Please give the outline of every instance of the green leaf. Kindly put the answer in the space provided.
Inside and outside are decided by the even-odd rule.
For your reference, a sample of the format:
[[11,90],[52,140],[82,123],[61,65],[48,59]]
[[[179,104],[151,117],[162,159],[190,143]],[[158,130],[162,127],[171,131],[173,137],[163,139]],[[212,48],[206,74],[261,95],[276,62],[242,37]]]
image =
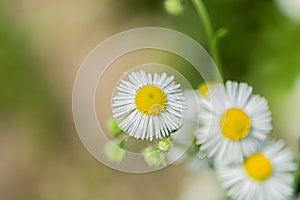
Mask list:
[[213,41],[213,45],[217,46],[218,45],[218,41],[222,38],[229,34],[229,30],[225,28],[221,28],[217,30],[214,34]]

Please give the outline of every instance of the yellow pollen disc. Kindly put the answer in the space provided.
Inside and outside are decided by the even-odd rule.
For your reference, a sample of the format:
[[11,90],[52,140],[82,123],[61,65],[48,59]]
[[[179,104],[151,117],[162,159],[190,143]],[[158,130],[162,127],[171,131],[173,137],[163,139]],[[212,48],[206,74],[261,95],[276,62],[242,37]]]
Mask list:
[[250,177],[257,180],[262,181],[269,177],[271,175],[272,171],[272,165],[269,159],[261,153],[255,153],[251,155],[244,161],[244,166],[245,170]]
[[220,118],[220,124],[219,124],[223,135],[228,138],[232,140],[239,140],[247,136],[249,132],[250,128],[250,123],[251,123],[250,119],[246,113],[241,109],[237,108],[230,108],[225,111]]
[[165,108],[166,102],[167,102],[166,95],[163,90],[156,86],[152,85],[147,85],[138,89],[138,90],[135,97],[135,102],[137,109],[141,112],[145,114],[152,115],[156,115],[162,112]]
[[215,84],[213,83],[207,83],[203,82],[205,83],[201,83],[198,88],[198,92],[201,93],[199,94],[205,97],[208,97],[208,93],[209,87],[213,86]]

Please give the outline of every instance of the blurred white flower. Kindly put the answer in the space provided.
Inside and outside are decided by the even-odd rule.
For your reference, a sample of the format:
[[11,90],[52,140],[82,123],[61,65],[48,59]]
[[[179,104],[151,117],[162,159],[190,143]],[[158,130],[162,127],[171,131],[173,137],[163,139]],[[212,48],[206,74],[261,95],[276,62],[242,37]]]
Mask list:
[[293,151],[296,157],[296,158],[300,159],[299,147],[300,137],[300,125],[299,121],[300,117],[300,75],[294,86],[288,91],[282,95],[282,98],[276,100],[276,103],[274,107],[274,115],[276,115],[276,118],[274,118],[274,122],[276,125],[276,130],[275,134],[284,139],[288,145]]
[[212,87],[217,85],[217,83],[211,82],[205,83],[207,82],[204,82],[200,84],[198,88],[198,92],[200,96],[200,98],[207,98],[209,95],[209,89],[212,88]]
[[300,22],[300,0],[276,0],[277,5],[282,12],[289,17],[295,20]]
[[223,187],[228,190],[228,195],[234,199],[241,200],[250,200],[254,199],[259,200],[263,200],[268,199],[273,200],[286,200],[293,192],[292,186],[293,181],[293,177],[289,172],[296,170],[297,166],[293,161],[293,156],[290,150],[284,148],[284,143],[281,141],[268,141],[262,144],[258,151],[245,158],[240,164],[224,166],[221,165],[217,166],[217,173]]
[[201,145],[199,153],[212,157],[221,162],[238,162],[242,161],[244,156],[248,155],[256,150],[259,144],[259,142],[265,140],[272,128],[271,121],[271,114],[268,107],[267,101],[263,98],[257,95],[252,95],[252,88],[245,83],[240,83],[228,81],[227,80],[225,88],[222,84],[209,88],[209,95],[207,98],[203,98],[200,105],[201,109],[198,116],[200,120],[200,127],[196,132],[197,143]]
[[201,172],[210,168],[209,164],[210,160],[207,158],[199,158],[199,155],[196,153],[194,156],[190,157],[187,163],[187,169],[192,172]]
[[181,184],[177,200],[220,200],[224,199],[225,193],[216,177],[215,173],[211,170],[206,170],[208,171],[203,171],[199,173],[193,173],[188,176],[183,180]]

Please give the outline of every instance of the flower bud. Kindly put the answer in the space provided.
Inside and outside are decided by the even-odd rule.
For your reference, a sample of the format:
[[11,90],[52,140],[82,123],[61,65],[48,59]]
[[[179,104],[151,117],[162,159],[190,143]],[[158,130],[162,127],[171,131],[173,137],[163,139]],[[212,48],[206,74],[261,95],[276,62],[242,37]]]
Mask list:
[[108,123],[107,121],[108,130],[112,133],[114,137],[116,137],[123,133],[123,132],[119,127],[116,122],[113,118],[109,118]]
[[123,161],[126,157],[127,154],[125,149],[121,147],[122,146],[117,143],[113,142],[110,142],[105,145],[105,154],[106,156],[110,161],[119,162]]
[[147,147],[144,151],[144,158],[147,164],[151,166],[158,167],[166,165],[165,156],[155,148],[151,146],[149,147]]
[[166,11],[170,14],[173,15],[179,15],[183,12],[184,8],[183,2],[180,0],[166,0],[164,4],[165,6]]
[[170,140],[166,139],[168,140],[159,140],[157,144],[157,148],[162,152],[168,152],[170,149]]

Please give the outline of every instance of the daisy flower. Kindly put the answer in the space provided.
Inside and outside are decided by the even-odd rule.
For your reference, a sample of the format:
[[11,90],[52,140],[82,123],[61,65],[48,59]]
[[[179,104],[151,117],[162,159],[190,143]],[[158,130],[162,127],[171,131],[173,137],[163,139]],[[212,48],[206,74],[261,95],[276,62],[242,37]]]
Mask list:
[[201,98],[207,98],[209,94],[209,88],[213,87],[213,86],[217,85],[216,83],[212,82],[207,82],[209,83],[203,82],[205,83],[201,83],[198,88],[198,92]]
[[209,94],[206,98],[202,98],[200,105],[201,109],[199,113],[200,128],[195,132],[197,141],[197,144],[201,144],[200,150],[200,154],[204,154],[209,157],[215,157],[216,161],[229,162],[239,162],[243,160],[243,157],[248,155],[256,150],[260,141],[266,140],[268,133],[272,130],[271,121],[271,114],[268,107],[267,101],[263,98],[257,95],[252,95],[252,87],[248,86],[247,84],[227,81],[226,86],[219,84],[209,88]]
[[117,92],[113,98],[112,108],[113,106],[113,116],[119,124],[119,127],[130,135],[138,139],[147,139],[152,140],[154,137],[158,139],[168,136],[182,126],[183,95],[180,88],[180,84],[176,84],[174,81],[174,76],[168,77],[165,72],[160,75],[156,73],[152,74],[141,71],[133,72],[128,74],[128,80],[121,80],[120,84],[116,87]]
[[282,141],[269,141],[260,146],[258,151],[253,153],[248,156],[239,164],[226,166],[220,166],[217,169],[217,173],[223,187],[228,190],[228,195],[234,199],[241,200],[283,200],[288,199],[288,197],[292,195],[293,191],[292,187],[293,177],[289,172],[296,170],[297,166],[293,161],[293,157],[291,151],[285,148]]

